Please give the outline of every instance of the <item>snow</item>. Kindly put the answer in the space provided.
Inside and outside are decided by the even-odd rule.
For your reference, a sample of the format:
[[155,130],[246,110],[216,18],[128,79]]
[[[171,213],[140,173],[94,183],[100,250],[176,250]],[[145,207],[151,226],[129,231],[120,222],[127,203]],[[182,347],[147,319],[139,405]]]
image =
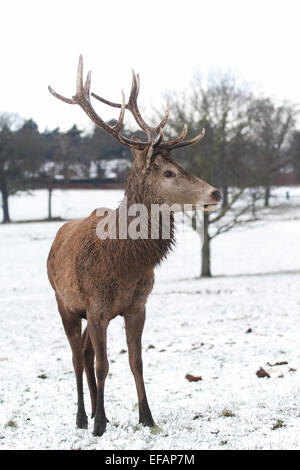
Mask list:
[[[101,206],[106,207],[116,208],[123,197],[123,190],[103,190],[54,190],[52,198],[52,217],[60,217],[64,219],[71,219],[85,217],[89,214],[96,208]],[[45,219],[48,215],[47,211],[48,203],[48,192],[45,190],[37,190],[30,193],[20,193],[10,199],[10,209],[12,221],[20,221]]]
[[[53,293],[47,279],[45,265],[49,248],[61,222],[37,222],[0,226],[0,312],[1,332],[0,355],[0,449],[299,449],[300,445],[300,320],[300,211],[294,199],[284,202],[285,190],[276,192],[278,208],[268,212],[264,219],[217,237],[212,246],[214,278],[198,280],[200,266],[200,237],[190,229],[179,226],[177,248],[156,272],[156,283],[147,305],[147,318],[143,339],[144,374],[150,406],[158,428],[152,429],[139,426],[135,385],[128,364],[128,355],[119,352],[126,347],[123,319],[119,317],[111,322],[108,332],[109,375],[106,384],[106,411],[110,422],[102,438],[92,436],[93,420],[89,419],[89,430],[75,429],[76,391],[70,349],[61,324]],[[98,205],[115,207],[122,196],[122,191],[54,191],[54,214],[70,218],[86,215]],[[12,199],[11,209],[14,220],[45,217],[47,198],[46,191],[36,191],[33,196],[23,195]],[[201,382],[188,382],[185,378],[186,373],[203,376]],[[272,378],[257,378],[256,371],[262,366]],[[86,408],[90,415],[88,390],[85,383]],[[267,364],[283,361],[289,364],[271,367]]]

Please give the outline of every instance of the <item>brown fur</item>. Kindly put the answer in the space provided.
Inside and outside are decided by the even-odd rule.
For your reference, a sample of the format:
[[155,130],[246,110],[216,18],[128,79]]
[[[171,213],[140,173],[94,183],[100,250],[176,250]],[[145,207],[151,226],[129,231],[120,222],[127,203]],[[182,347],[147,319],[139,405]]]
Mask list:
[[[174,241],[173,219],[172,218],[170,238],[166,240],[162,239],[110,239],[102,240],[97,237],[96,228],[101,219],[95,210],[88,218],[66,223],[58,232],[51,249],[48,260],[48,276],[56,295],[58,307],[73,353],[73,363],[77,381],[78,399],[77,426],[87,427],[87,419],[84,406],[82,384],[82,374],[85,367],[92,403],[92,416],[95,416],[94,435],[102,435],[105,430],[107,421],[104,409],[104,385],[108,370],[108,362],[106,352],[106,330],[110,320],[120,314],[124,315],[130,366],[135,379],[138,394],[140,423],[153,427],[154,423],[148,403],[143,380],[141,350],[141,339],[145,318],[145,304],[154,284],[154,267],[164,259],[172,248]],[[145,166],[145,152],[141,150],[134,150],[135,160],[129,175],[125,193],[128,199],[128,207],[134,203],[143,203],[150,209],[152,203],[182,204],[216,204],[215,189],[189,173],[174,161],[168,151],[160,151],[152,156],[150,166]],[[81,335],[81,318],[87,318],[87,329]],[[119,208],[115,212],[111,211],[119,224]],[[96,368],[97,384],[94,374],[94,355],[96,355]],[[172,171],[173,175],[170,179],[164,176],[166,171]],[[148,232],[152,228],[148,219]]]

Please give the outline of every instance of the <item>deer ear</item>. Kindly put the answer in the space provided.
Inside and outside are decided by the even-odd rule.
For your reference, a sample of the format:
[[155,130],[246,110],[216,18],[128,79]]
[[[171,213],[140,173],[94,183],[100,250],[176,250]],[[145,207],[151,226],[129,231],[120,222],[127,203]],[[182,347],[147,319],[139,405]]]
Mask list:
[[153,146],[151,142],[147,144],[147,146],[142,150],[140,150],[135,148],[131,148],[132,152],[133,155],[135,160],[138,164],[146,169],[150,166],[151,157],[153,153]]

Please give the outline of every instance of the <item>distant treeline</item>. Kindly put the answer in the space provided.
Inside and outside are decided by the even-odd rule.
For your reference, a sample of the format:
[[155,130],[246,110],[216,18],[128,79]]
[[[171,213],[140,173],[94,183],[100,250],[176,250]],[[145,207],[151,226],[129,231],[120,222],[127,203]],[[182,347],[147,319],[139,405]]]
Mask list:
[[[32,120],[23,121],[16,115],[4,113],[0,117],[0,190],[3,213],[3,222],[10,222],[9,207],[9,197],[17,192],[41,188],[45,188],[49,191],[48,218],[52,218],[51,203],[52,192],[55,188],[84,187],[101,187],[106,188],[123,187],[130,166],[131,156],[130,150],[98,128],[94,128],[92,134],[86,135],[75,125],[68,131],[62,132],[59,128],[49,131],[40,132],[36,123]],[[132,136],[128,131],[127,135]]]

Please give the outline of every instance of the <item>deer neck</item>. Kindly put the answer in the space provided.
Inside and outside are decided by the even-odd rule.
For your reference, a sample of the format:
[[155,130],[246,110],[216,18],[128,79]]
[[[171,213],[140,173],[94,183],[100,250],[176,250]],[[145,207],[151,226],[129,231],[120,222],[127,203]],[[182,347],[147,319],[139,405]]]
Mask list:
[[[125,262],[137,264],[137,267],[153,267],[161,262],[167,255],[175,243],[174,230],[174,216],[171,214],[169,219],[165,220],[161,214],[153,217],[151,209],[154,204],[159,205],[163,203],[142,181],[138,184],[131,184],[134,182],[128,180],[125,192],[125,197],[117,210],[117,225],[124,227],[123,233],[127,232],[127,237],[123,240],[119,240],[122,244],[122,257]],[[136,217],[140,218],[141,224],[138,229],[141,236],[134,240],[130,235]],[[140,208],[148,215],[140,217]],[[131,210],[138,211],[136,216],[130,214]],[[127,208],[127,217],[124,219],[124,214]],[[121,209],[123,214],[121,216]]]

